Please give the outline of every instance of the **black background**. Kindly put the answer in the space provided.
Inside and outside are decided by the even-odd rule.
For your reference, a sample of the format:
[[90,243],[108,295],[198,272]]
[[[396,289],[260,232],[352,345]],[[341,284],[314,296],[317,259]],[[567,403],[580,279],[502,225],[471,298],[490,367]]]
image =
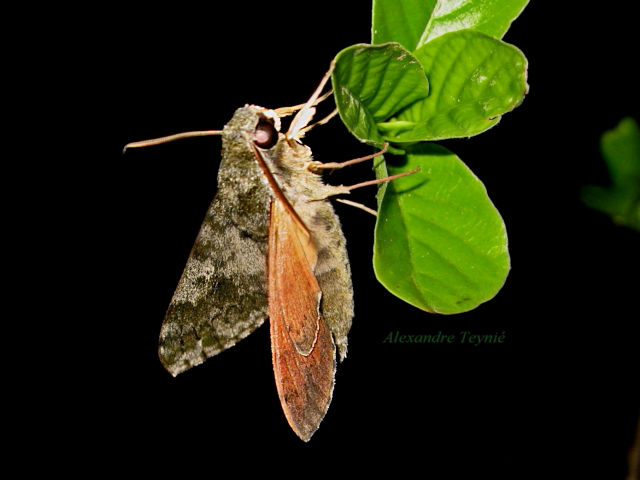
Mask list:
[[[462,472],[518,478],[534,471],[556,479],[597,472],[600,478],[623,478],[638,411],[637,365],[638,315],[633,310],[638,292],[638,233],[612,224],[610,219],[581,205],[579,186],[609,181],[599,150],[599,136],[626,115],[637,116],[637,29],[623,2],[609,2],[607,9],[574,9],[533,0],[504,38],[519,47],[528,58],[530,91],[523,104],[492,129],[473,138],[442,142],[461,157],[484,183],[507,226],[513,268],[497,297],[471,312],[453,316],[430,315],[405,304],[376,282],[371,263],[374,217],[350,207],[336,204],[348,244],[355,290],[356,310],[347,359],[339,365],[332,406],[312,440],[305,445],[292,433],[280,409],[272,373],[268,327],[261,328],[234,347],[174,379],[164,371],[156,355],[160,324],[214,190],[221,142],[215,137],[189,140],[121,154],[124,143],[189,130],[222,128],[237,107],[250,103],[274,108],[306,101],[339,49],[370,39],[370,1],[284,2],[244,2],[140,6],[82,13],[74,33],[63,32],[77,56],[71,90],[79,94],[85,116],[76,119],[95,132],[84,139],[93,146],[75,204],[85,208],[81,221],[98,241],[88,254],[104,263],[96,274],[100,282],[91,317],[83,319],[83,334],[92,339],[82,360],[80,390],[66,401],[65,425],[75,426],[76,456],[91,460],[98,468],[181,469],[201,468],[213,475],[226,465],[241,473],[254,468],[300,476],[327,468],[337,472],[345,465],[365,470],[416,471],[433,478],[461,478]],[[320,161],[339,161],[370,153],[335,120],[309,134],[307,141]],[[501,346],[385,344],[388,333],[413,334],[459,333],[505,333]],[[374,176],[367,164],[329,176],[330,183],[352,184]],[[373,207],[375,189],[362,189],[353,198]],[[258,460],[258,453],[269,453],[270,461]]]

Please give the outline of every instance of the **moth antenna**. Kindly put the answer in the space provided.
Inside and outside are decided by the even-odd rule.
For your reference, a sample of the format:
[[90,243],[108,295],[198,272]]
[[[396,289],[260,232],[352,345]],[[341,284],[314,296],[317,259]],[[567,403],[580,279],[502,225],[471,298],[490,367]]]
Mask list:
[[312,95],[309,99],[298,112],[292,121],[289,130],[285,136],[289,139],[295,139],[299,138],[300,130],[309,124],[315,112],[315,104],[332,73],[335,66],[335,61],[332,61],[329,69]]
[[206,130],[204,131],[194,131],[184,132],[167,136],[146,140],[128,143],[123,149],[123,153],[125,153],[127,149],[134,148],[141,148],[166,143],[185,138],[218,135],[222,135],[222,130]]
[[[290,115],[294,113],[299,110],[307,104],[303,103],[294,106],[284,107],[277,108],[273,110],[277,115],[278,117],[282,118]],[[313,105],[314,107],[329,97],[334,91],[330,90],[324,94],[317,99]]]
[[377,212],[374,210],[360,203],[352,201],[346,199],[336,198],[335,200],[341,203],[349,205],[360,209],[371,214],[376,217],[377,217]]
[[355,164],[365,161],[373,159],[378,156],[383,155],[387,150],[389,144],[386,141],[381,150],[375,153],[361,157],[342,162],[329,162],[325,163],[319,162],[311,162],[307,167],[308,169],[317,173],[322,170],[330,169],[334,170],[339,169]]

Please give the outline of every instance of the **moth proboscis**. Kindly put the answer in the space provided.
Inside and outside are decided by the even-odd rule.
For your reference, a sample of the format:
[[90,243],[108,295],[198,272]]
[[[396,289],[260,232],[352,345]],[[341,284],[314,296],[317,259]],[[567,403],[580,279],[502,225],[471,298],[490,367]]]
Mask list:
[[[280,402],[291,429],[304,441],[308,441],[317,429],[329,406],[333,393],[337,355],[342,361],[347,353],[347,337],[354,313],[353,290],[345,240],[339,221],[328,198],[359,187],[393,179],[404,174],[347,187],[325,185],[320,172],[373,158],[383,152],[342,163],[323,164],[313,160],[311,150],[299,140],[308,129],[317,104],[332,92],[319,96],[331,74],[330,70],[309,100],[303,105],[272,110],[250,104],[238,109],[222,131],[187,132],[163,138],[128,144],[125,148],[141,147],[192,136],[222,134],[222,159],[218,174],[218,190],[207,212],[162,324],[159,343],[159,356],[164,367],[174,376],[223,351],[251,333],[269,317],[273,368]],[[297,111],[286,134],[280,132],[280,118]]]

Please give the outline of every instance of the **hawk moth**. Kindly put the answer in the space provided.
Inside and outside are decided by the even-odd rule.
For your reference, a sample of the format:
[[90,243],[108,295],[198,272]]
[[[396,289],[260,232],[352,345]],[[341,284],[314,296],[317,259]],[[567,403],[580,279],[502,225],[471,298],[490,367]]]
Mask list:
[[[364,186],[387,181],[410,172],[346,187],[327,185],[322,181],[321,172],[373,158],[385,151],[341,163],[321,163],[313,160],[311,151],[301,140],[315,111],[315,105],[328,96],[320,94],[330,75],[330,70],[309,100],[303,105],[272,110],[249,104],[238,109],[222,131],[189,132],[159,139],[131,143],[124,148],[147,146],[188,136],[222,134],[222,159],[218,174],[218,190],[207,212],[165,316],[160,333],[159,354],[162,364],[174,376],[229,348],[252,332],[269,317],[273,369],[280,402],[290,426],[302,440],[308,441],[317,429],[331,402],[337,359],[342,361],[347,353],[347,337],[354,313],[353,290],[345,239],[337,216],[328,198]],[[280,118],[298,111],[286,134],[280,131]]]
[[325,185],[313,162],[310,149],[290,134],[279,132],[279,117],[273,110],[248,105],[238,109],[222,131],[222,159],[218,175],[218,190],[209,208],[167,311],[160,333],[159,356],[166,369],[174,376],[223,351],[251,333],[269,317],[274,371],[280,400],[287,419],[298,436],[307,441],[316,430],[328,408],[332,396],[337,356],[341,361],[347,354],[347,336],[354,312],[352,283],[345,242],[339,220],[327,198],[338,193],[345,193],[344,188]]

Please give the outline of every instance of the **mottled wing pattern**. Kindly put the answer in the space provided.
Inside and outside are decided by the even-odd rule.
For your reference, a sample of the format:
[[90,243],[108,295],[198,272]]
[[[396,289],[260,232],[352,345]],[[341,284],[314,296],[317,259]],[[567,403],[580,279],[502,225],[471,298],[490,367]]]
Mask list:
[[315,257],[312,246],[306,242],[308,234],[281,205],[279,201],[273,200],[271,207],[271,216],[269,233],[268,262],[269,310],[273,365],[277,389],[283,410],[290,425],[299,437],[307,441],[317,429],[328,408],[333,391],[335,371],[335,346],[331,334],[319,312],[321,292],[313,272]]
[[218,191],[207,213],[167,312],[160,333],[159,356],[166,369],[174,376],[231,346],[261,325],[267,317],[268,303],[266,284],[266,254],[270,197],[262,175],[247,144],[243,128],[252,131],[257,121],[256,113],[246,108],[238,110],[223,132],[223,157],[218,176]]

